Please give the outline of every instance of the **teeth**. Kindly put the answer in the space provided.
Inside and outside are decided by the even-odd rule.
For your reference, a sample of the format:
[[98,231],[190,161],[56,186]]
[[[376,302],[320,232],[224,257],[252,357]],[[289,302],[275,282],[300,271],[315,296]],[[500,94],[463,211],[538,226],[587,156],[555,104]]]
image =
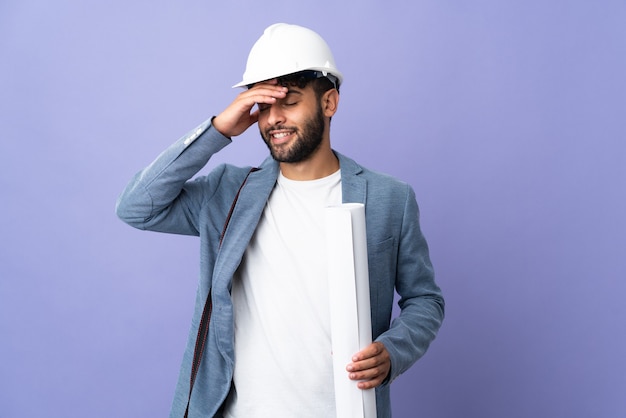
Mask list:
[[289,135],[289,133],[281,132],[283,133],[277,133],[272,136],[275,136],[273,137],[278,139],[283,138]]

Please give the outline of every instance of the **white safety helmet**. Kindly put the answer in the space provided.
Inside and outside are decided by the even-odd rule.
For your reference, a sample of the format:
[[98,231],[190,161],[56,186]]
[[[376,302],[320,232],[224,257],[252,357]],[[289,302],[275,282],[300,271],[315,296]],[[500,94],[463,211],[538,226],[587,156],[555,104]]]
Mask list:
[[337,85],[341,84],[343,77],[342,73],[337,69],[331,50],[322,37],[312,30],[301,26],[281,23],[277,23],[268,27],[253,46],[249,54],[242,81],[232,87],[242,87],[294,73],[309,70],[319,72],[321,77],[329,74],[338,80]]

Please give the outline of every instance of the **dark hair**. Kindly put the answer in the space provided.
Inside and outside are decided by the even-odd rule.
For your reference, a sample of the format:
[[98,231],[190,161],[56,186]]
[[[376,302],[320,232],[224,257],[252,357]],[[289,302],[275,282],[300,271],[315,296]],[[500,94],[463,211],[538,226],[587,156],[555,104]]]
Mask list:
[[291,86],[303,89],[308,85],[311,84],[318,100],[319,100],[326,91],[335,88],[339,93],[339,82],[337,78],[331,74],[324,75],[323,72],[307,70],[278,77],[278,83],[284,86]]

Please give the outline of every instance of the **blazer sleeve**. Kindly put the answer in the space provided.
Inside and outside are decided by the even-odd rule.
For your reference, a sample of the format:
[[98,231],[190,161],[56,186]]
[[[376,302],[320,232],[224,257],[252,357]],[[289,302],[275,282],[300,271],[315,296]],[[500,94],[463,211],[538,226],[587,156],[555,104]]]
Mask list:
[[198,215],[203,201],[213,193],[223,169],[215,169],[209,176],[193,181],[189,180],[202,169],[213,155],[232,142],[217,131],[208,120],[181,138],[157,157],[152,163],[134,176],[117,200],[116,212],[120,219],[130,225],[139,229],[188,235],[199,235]]
[[386,383],[390,383],[424,355],[430,344],[434,340],[444,318],[444,300],[440,289],[434,281],[434,273],[429,255],[428,246],[419,225],[419,211],[414,192],[411,187],[407,185],[402,224],[400,232],[397,260],[397,269],[395,283],[396,291],[400,298],[398,302],[401,310],[399,316],[392,321],[390,328],[376,339],[384,344],[390,355],[391,361],[391,370]]

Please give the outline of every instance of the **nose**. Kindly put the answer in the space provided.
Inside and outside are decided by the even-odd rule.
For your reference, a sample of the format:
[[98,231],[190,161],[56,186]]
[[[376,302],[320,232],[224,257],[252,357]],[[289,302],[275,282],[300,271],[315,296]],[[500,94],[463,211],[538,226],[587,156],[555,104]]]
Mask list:
[[267,121],[270,126],[284,124],[285,120],[284,114],[281,106],[278,101],[269,107],[268,112],[268,117]]

